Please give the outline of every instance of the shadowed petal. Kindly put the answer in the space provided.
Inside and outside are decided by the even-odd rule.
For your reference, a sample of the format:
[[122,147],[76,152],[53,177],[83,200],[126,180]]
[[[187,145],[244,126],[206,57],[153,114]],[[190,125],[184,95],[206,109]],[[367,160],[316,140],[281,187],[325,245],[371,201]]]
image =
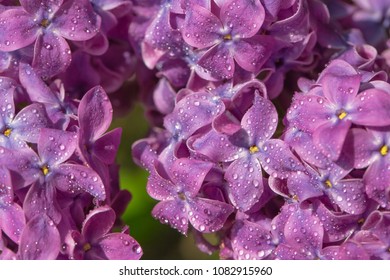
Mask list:
[[60,235],[53,221],[45,215],[37,215],[27,223],[26,227],[23,232],[21,238],[19,250],[19,254],[21,259],[26,260],[45,260],[56,259],[59,252],[60,244]]
[[95,155],[98,159],[107,164],[111,164],[114,163],[120,143],[121,139],[122,132],[122,128],[115,128],[98,139],[94,144],[91,152]]
[[113,112],[111,103],[106,93],[102,87],[96,86],[88,91],[84,96],[80,102],[79,106],[78,111],[80,130],[80,140],[87,142],[95,139],[100,136],[108,129],[110,125],[112,120],[112,116]]
[[110,207],[106,206],[102,206],[91,211],[87,216],[83,224],[82,230],[82,234],[89,242],[94,243],[100,238],[107,234],[112,228],[114,224],[116,216],[114,211]]
[[209,71],[212,77],[220,80],[225,79],[229,79],[233,77],[234,69],[235,71],[235,66],[232,54],[228,47],[224,43],[220,43],[210,49],[202,56],[198,62],[199,65],[208,71]]

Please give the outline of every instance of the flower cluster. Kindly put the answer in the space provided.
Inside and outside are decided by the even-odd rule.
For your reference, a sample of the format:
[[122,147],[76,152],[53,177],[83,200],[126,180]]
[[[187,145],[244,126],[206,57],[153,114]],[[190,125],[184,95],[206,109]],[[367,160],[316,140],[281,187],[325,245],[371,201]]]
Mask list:
[[[134,1],[134,18],[129,27],[130,39],[137,55],[147,66],[137,73],[140,82],[149,80],[149,84],[141,87],[141,94],[152,128],[149,136],[133,144],[134,161],[150,172],[146,190],[158,202],[151,213],[155,218],[185,234],[191,231],[200,250],[206,253],[218,251],[222,259],[390,259],[390,100],[389,67],[390,39],[386,31],[390,22],[390,7],[388,1],[293,0],[289,1],[247,0],[188,0]],[[214,233],[218,242],[209,242],[205,233]]]
[[131,198],[130,192],[119,188],[118,170],[115,160],[121,137],[121,127],[108,131],[113,117],[113,109],[110,98],[124,83],[134,73],[134,60],[130,44],[120,29],[130,24],[131,1],[23,0],[18,7],[11,1],[1,1],[0,8],[0,253],[0,259],[139,259],[142,255],[142,249],[136,240],[130,236],[128,227],[123,225],[120,218]]

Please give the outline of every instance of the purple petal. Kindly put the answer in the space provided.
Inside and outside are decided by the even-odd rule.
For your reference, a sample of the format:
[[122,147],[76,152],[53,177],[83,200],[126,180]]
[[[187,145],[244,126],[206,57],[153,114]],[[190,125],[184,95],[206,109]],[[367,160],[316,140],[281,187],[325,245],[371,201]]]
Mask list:
[[17,138],[19,138],[25,141],[33,143],[37,143],[39,138],[40,131],[44,128],[48,127],[51,123],[47,116],[45,108],[42,104],[34,103],[22,109],[17,115],[14,120],[12,124],[13,132],[17,134]]
[[339,246],[330,246],[323,249],[323,254],[327,259],[334,260],[369,260],[370,258],[369,254],[366,251],[359,243],[355,242],[352,240],[348,240],[348,241],[344,243]]
[[235,45],[234,52],[234,58],[238,65],[244,69],[250,72],[257,74],[266,61],[268,60],[271,54],[271,50],[273,49],[274,45],[272,38],[269,36],[256,35],[251,38],[241,40]]
[[342,120],[335,123],[324,123],[321,127],[317,128],[313,135],[313,142],[321,151],[324,154],[334,161],[338,159],[342,150],[346,137],[351,125],[351,121],[347,120]]
[[274,106],[271,101],[262,97],[258,94],[255,94],[254,103],[252,107],[246,112],[241,121],[241,125],[243,129],[245,129],[249,136],[249,142],[261,146],[266,140],[270,139],[276,130],[278,122],[278,115]]
[[329,117],[333,117],[335,112],[333,108],[329,104],[328,100],[320,96],[313,94],[298,94],[300,93],[294,95],[293,101],[286,115],[289,122],[293,125],[304,131],[309,132],[314,132],[316,129],[318,127],[329,121]]
[[95,36],[99,32],[101,23],[101,18],[94,12],[93,8],[88,0],[69,0],[64,3],[58,11],[55,16],[52,26],[61,36],[69,40],[80,41],[84,41],[89,39]]
[[119,146],[121,140],[122,130],[121,128],[116,128],[105,134],[101,137],[94,143],[93,150],[93,154],[100,160],[104,163],[109,164],[110,164],[114,163],[117,153]]
[[211,123],[213,119],[223,112],[225,109],[223,102],[209,93],[193,93],[186,96],[177,103],[173,112],[164,118],[164,127],[176,137],[180,139],[184,139],[189,137],[198,129]]
[[328,210],[321,202],[316,210],[316,212],[324,228],[324,243],[335,242],[340,241],[345,239],[351,235],[358,226],[358,216],[349,214],[341,214]]
[[232,78],[235,68],[235,66],[232,54],[228,47],[224,43],[220,43],[210,49],[202,56],[198,62],[199,65],[208,71],[209,71],[212,77],[219,80],[228,79]]
[[283,141],[279,139],[270,139],[265,142],[260,148],[260,150],[257,154],[261,162],[263,168],[269,175],[283,179],[288,177],[291,172],[300,171],[304,170],[303,166],[300,162],[295,156],[292,152],[287,144]]
[[184,41],[191,46],[201,49],[210,47],[222,40],[221,30],[224,30],[221,21],[213,14],[207,9],[203,7],[197,5],[193,5],[190,9],[186,10],[186,15],[182,33]]
[[188,213],[190,222],[194,227],[198,231],[207,233],[214,232],[220,230],[223,226],[228,217],[233,211],[233,207],[226,203],[220,201],[203,198],[195,198],[188,201],[189,207]]
[[342,76],[352,76],[357,74],[357,71],[354,69],[355,68],[345,61],[340,59],[336,59],[332,61],[331,61],[327,67],[321,73],[318,79],[318,83],[321,83],[323,78],[327,75]]
[[232,242],[232,246],[234,253],[235,259],[248,259],[255,260],[267,258],[268,255],[270,255],[274,248],[274,246],[271,242],[271,238],[270,231],[262,225],[248,221],[237,220],[233,226],[231,236]]
[[21,5],[27,12],[31,14],[35,14],[44,11],[42,10],[47,10],[51,11],[52,14],[54,14],[62,4],[64,0],[43,0],[38,2],[38,1],[25,0],[21,0],[19,1]]
[[0,90],[0,102],[1,106],[0,119],[0,126],[2,127],[5,125],[7,125],[11,122],[15,115],[14,94],[16,84],[15,81],[9,78],[5,77],[1,77]]
[[346,76],[341,76],[327,75],[323,77],[322,82],[324,96],[332,103],[343,108],[347,106],[353,101],[357,94],[360,86],[360,81],[361,79],[360,75]]
[[0,51],[8,52],[20,49],[29,45],[33,43],[38,35],[39,27],[33,19],[33,17],[21,8],[13,8],[5,10],[1,14],[2,19],[0,22]]
[[37,69],[37,70],[41,76],[51,77],[60,73],[64,71],[70,65],[71,61],[71,53],[70,48],[68,44],[65,39],[58,35],[53,32],[47,32],[38,37],[35,43],[34,52],[34,58],[32,64],[33,68]]
[[374,159],[374,154],[382,147],[378,147],[377,142],[382,139],[376,139],[375,135],[364,129],[358,128],[352,128],[350,131],[354,148],[354,167],[359,169],[364,168],[371,164]]
[[230,0],[225,2],[221,8],[220,17],[225,27],[231,28],[232,35],[238,35],[242,38],[249,38],[255,35],[261,27],[263,23],[265,16],[265,11],[262,5],[259,0]]
[[286,243],[294,247],[305,247],[309,252],[313,253],[322,248],[324,230],[322,225],[318,217],[317,217],[308,209],[306,210],[300,209],[296,212],[293,212],[289,218],[285,226],[284,234]]
[[35,182],[29,189],[27,194],[23,203],[23,208],[27,219],[31,219],[36,216],[45,214],[57,225],[60,221],[62,216],[59,210],[60,208],[56,200],[55,186],[50,183],[43,183]]
[[112,106],[108,97],[103,88],[99,86],[96,86],[88,91],[84,96],[80,102],[79,106],[78,111],[80,130],[80,139],[87,142],[94,140],[103,134],[109,127],[111,123],[112,119]]
[[98,242],[108,260],[137,260],[141,258],[143,252],[141,247],[136,240],[127,234],[121,233],[112,233],[107,235]]
[[20,81],[22,85],[26,90],[28,94],[31,101],[36,102],[50,104],[58,104],[59,100],[52,91],[45,83],[32,67],[29,64],[21,63],[19,65],[19,75]]
[[56,183],[56,187],[63,191],[73,193],[78,193],[82,191],[89,193],[93,196],[99,200],[104,200],[106,196],[105,188],[101,179],[97,173],[90,168],[85,166],[73,164],[61,164],[55,169],[56,174],[56,178],[54,179]]
[[114,224],[116,217],[115,213],[110,207],[106,206],[102,206],[94,209],[88,214],[83,223],[82,234],[87,241],[91,243],[95,243],[100,238],[107,234],[112,228]]
[[390,206],[388,194],[385,192],[389,189],[390,175],[390,171],[388,167],[388,163],[384,160],[378,160],[371,164],[367,169],[365,173],[363,178],[365,183],[367,196],[378,202],[384,208]]
[[351,214],[362,214],[366,210],[366,206],[367,202],[363,181],[360,179],[348,179],[342,180],[336,183],[332,188],[328,190],[328,195],[331,196],[332,200],[339,206],[341,210]]
[[195,136],[187,141],[189,146],[196,153],[201,154],[207,157],[215,163],[220,162],[226,162],[233,161],[236,155],[240,153],[241,148],[232,144],[228,139],[229,138],[225,134],[219,133],[213,129],[203,135],[199,136]]
[[351,120],[356,124],[368,126],[385,126],[390,125],[390,94],[378,89],[369,89],[365,91],[358,94],[354,101],[352,105],[355,110],[350,113]]
[[250,209],[259,199],[263,192],[262,170],[259,160],[254,156],[247,156],[236,160],[230,164],[226,171],[225,175],[225,179],[229,185],[228,191],[230,199],[233,205],[242,211],[246,211]]
[[[201,161],[184,158],[175,161],[171,170],[170,171],[172,182],[177,186],[176,188],[184,192],[185,196],[194,197],[198,193],[205,178],[207,174],[213,166],[213,164],[208,162]],[[187,172],[191,169],[191,173]]]
[[319,183],[317,178],[308,172],[297,171],[293,173],[288,177],[287,182],[287,186],[291,195],[296,196],[299,201],[303,201],[310,198],[317,197],[323,195],[323,191],[318,187]]
[[176,93],[173,89],[172,87],[166,79],[160,79],[160,80],[157,85],[153,95],[153,99],[154,103],[159,111],[160,112],[164,114],[168,114],[172,112],[175,106],[175,99]]
[[40,134],[38,144],[38,153],[42,161],[49,166],[49,170],[51,165],[57,165],[65,161],[71,157],[77,145],[77,134],[73,132],[69,132],[55,129],[42,128]]
[[316,257],[310,252],[312,251],[306,251],[302,248],[298,247],[293,247],[288,244],[283,243],[278,246],[275,250],[274,254],[275,254],[277,260],[308,260],[313,259]]
[[178,200],[168,200],[159,202],[153,209],[152,212],[152,216],[157,219],[164,224],[169,224],[172,228],[176,229],[183,234],[186,234],[188,229],[188,214],[185,206],[184,201]]
[[56,259],[58,255],[60,246],[60,235],[53,221],[49,219],[46,215],[37,215],[32,219],[28,222],[22,234],[20,242],[19,253],[21,259],[28,260],[45,260]]

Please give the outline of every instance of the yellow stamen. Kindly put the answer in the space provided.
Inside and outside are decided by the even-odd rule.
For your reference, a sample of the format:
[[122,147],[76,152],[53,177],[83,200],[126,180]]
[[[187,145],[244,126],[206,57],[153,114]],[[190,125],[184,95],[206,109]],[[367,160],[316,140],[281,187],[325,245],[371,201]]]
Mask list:
[[332,188],[332,182],[331,184],[330,180],[327,180],[326,179],[325,184],[328,188]]
[[363,224],[365,220],[364,218],[360,218],[358,221],[358,224]]
[[43,173],[45,176],[49,173],[49,169],[47,165],[44,165],[41,169]]
[[44,19],[40,22],[40,26],[44,27],[44,28],[48,27],[48,26],[50,23],[48,19]]
[[229,34],[227,34],[223,36],[223,39],[226,40],[231,40],[232,38],[233,37]]
[[88,243],[87,243],[83,245],[83,250],[86,252],[90,250],[91,249],[91,245]]
[[179,194],[178,192],[178,195],[181,200],[186,200],[186,197],[184,193],[180,192]]
[[298,201],[299,199],[297,195],[295,193],[292,197],[293,200]]
[[347,113],[343,110],[338,114],[338,118],[341,120],[344,119],[347,115]]
[[388,154],[388,146],[385,145],[381,147],[380,152],[381,155],[384,156]]
[[255,146],[251,146],[249,149],[250,153],[253,154],[259,151],[259,148],[258,147],[254,145]]
[[7,128],[3,133],[4,136],[9,137],[11,133],[12,130],[9,128]]

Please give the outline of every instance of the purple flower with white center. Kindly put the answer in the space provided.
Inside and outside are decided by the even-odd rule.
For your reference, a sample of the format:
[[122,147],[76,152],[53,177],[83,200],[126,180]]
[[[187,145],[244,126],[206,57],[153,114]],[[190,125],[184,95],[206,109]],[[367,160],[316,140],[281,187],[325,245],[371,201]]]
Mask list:
[[13,80],[5,77],[0,77],[0,146],[11,148],[27,148],[26,142],[33,143],[37,143],[39,135],[40,129],[51,125],[51,123],[47,116],[46,112],[43,105],[36,103],[29,105],[24,108],[15,116],[14,92],[17,85]]
[[363,178],[368,197],[378,202],[384,208],[390,209],[390,204],[389,200],[390,196],[390,189],[389,185],[390,181],[390,158],[389,154],[390,144],[390,127],[389,126],[381,128],[367,129],[355,128],[351,130],[351,136],[353,140],[355,161],[355,168],[367,168],[364,174]]
[[265,62],[270,57],[272,47],[274,43],[271,37],[263,35],[256,35],[263,24],[265,12],[263,7],[259,0],[230,0],[223,3],[220,9],[219,18],[208,9],[195,4],[190,7],[186,12],[185,20],[183,24],[182,31],[183,38],[186,43],[201,50],[208,50],[198,62],[200,66],[211,72],[212,76],[217,79],[231,79],[235,70],[235,63],[245,70],[253,73],[257,73]]
[[26,223],[24,213],[22,207],[18,204],[14,202],[14,196],[12,184],[10,175],[8,170],[4,168],[0,167],[0,231],[2,231],[12,240],[18,244],[20,237],[21,233],[24,228]]
[[15,7],[9,8],[1,12],[0,17],[0,28],[2,31],[0,35],[0,51],[13,51],[30,45],[34,43],[34,55],[32,66],[37,69],[42,76],[53,76],[63,71],[68,67],[71,60],[71,51],[66,39],[74,41],[81,41],[90,39],[99,31],[101,19],[93,10],[92,6],[88,0],[71,0],[67,1],[59,0],[54,1],[44,0],[21,0],[21,7]]
[[229,215],[233,212],[233,207],[225,202],[205,198],[200,196],[200,190],[204,181],[206,176],[213,166],[213,163],[204,162],[197,160],[183,158],[175,160],[170,170],[165,170],[157,162],[155,165],[155,170],[152,170],[147,186],[147,190],[150,196],[160,201],[152,211],[152,215],[163,223],[169,225],[185,235],[188,230],[189,222],[197,231],[204,232],[213,232],[221,229]]
[[83,223],[81,232],[74,230],[69,232],[65,238],[65,242],[70,259],[77,259],[75,260],[86,259],[94,260],[98,259],[121,260],[138,260],[142,255],[142,250],[138,242],[126,233],[118,232],[110,233],[114,225],[115,219],[115,213],[109,206],[104,206],[93,209],[87,216]]
[[294,99],[287,113],[287,118],[290,126],[294,126],[305,131],[313,133],[313,140],[315,145],[328,157],[333,160],[337,160],[341,153],[346,136],[352,124],[367,126],[386,126],[390,124],[390,94],[381,89],[371,88],[359,92],[361,77],[352,66],[341,60],[334,60],[322,73],[317,81],[321,86],[315,87],[306,94],[295,94]]
[[[229,184],[228,193],[232,204],[242,211],[248,210],[256,203],[263,193],[262,168],[269,174],[275,177],[286,178],[291,171],[299,170],[303,168],[284,142],[278,139],[270,139],[276,129],[278,116],[275,107],[268,99],[262,98],[258,92],[254,94],[252,106],[246,111],[241,120],[241,125],[234,124],[236,132],[229,136],[212,130],[192,141],[191,146],[196,152],[206,156],[216,162],[231,162],[227,168],[225,174],[225,179]],[[220,128],[227,130],[226,126],[231,127],[230,123],[223,123]],[[240,97],[238,96],[233,102],[238,101]]]

